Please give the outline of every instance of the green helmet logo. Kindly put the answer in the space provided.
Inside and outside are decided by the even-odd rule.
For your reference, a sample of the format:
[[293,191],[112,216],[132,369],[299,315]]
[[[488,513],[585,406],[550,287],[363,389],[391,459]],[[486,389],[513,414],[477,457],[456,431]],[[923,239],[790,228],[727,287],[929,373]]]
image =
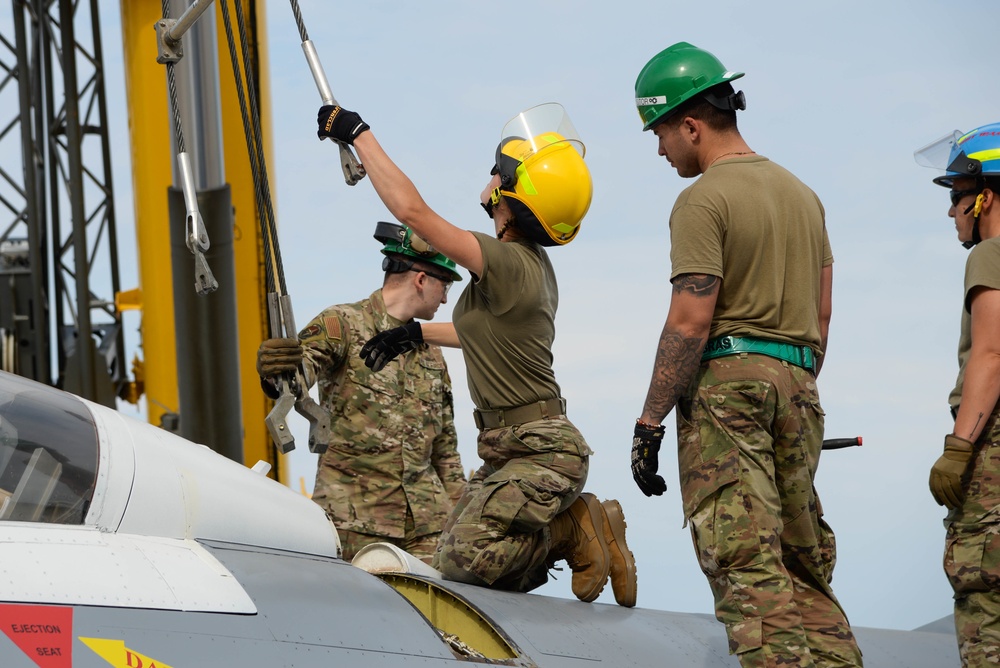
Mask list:
[[[456,263],[442,254],[407,227],[398,224],[385,222],[377,222],[374,238],[384,244],[382,253],[388,255],[399,255],[431,264],[446,270],[453,281],[463,281],[462,276],[456,271]],[[391,261],[387,257],[383,263],[383,270],[387,269],[386,263]]]
[[[743,77],[744,73],[727,70],[713,54],[685,42],[679,42],[658,53],[641,69],[635,84],[636,105],[645,131],[650,129],[665,118],[681,104],[713,87]],[[745,108],[741,93],[733,96],[734,101],[726,102],[725,106],[714,100],[709,101],[724,108],[738,109]]]

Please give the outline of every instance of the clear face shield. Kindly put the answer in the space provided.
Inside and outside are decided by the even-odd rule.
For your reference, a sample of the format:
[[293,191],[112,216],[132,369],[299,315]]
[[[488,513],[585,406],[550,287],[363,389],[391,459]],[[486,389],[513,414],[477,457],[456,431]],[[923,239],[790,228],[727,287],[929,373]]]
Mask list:
[[914,158],[919,165],[945,171],[954,159],[958,152],[958,142],[962,135],[960,131],[956,130],[914,152]]
[[[968,157],[961,144],[976,132],[963,134],[956,130],[916,151],[913,156],[918,164],[943,171],[946,173],[933,179],[933,183],[949,188],[952,206],[957,207],[964,198],[970,195],[976,195],[975,201],[963,210],[963,215],[967,215],[971,212],[975,217],[971,240],[962,242],[964,248],[970,248],[981,241],[978,225],[978,220],[983,200],[982,164],[979,160]],[[963,190],[955,190],[953,185],[956,178],[976,178],[975,188]]]
[[545,103],[525,110],[507,122],[501,133],[501,139],[496,152],[496,162],[491,174],[499,174],[501,178],[500,189],[512,190],[517,180],[517,171],[526,160],[546,147],[559,142],[568,142],[581,156],[585,158],[585,146],[562,105],[557,103]]
[[[975,131],[963,134],[957,130],[915,152],[914,157],[918,164],[945,171],[944,175],[934,178],[933,182],[944,187],[951,188],[955,178],[964,177],[979,178],[982,172],[982,161],[970,157],[963,146],[975,135]],[[976,157],[980,157],[979,153],[975,153]]]

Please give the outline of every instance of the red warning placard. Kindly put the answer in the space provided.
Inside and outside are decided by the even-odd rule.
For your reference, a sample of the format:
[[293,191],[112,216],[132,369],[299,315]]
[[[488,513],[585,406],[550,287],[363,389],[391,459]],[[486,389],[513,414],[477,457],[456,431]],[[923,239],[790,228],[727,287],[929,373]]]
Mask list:
[[72,664],[72,629],[73,609],[69,607],[33,605],[0,605],[0,629],[40,668],[70,668]]

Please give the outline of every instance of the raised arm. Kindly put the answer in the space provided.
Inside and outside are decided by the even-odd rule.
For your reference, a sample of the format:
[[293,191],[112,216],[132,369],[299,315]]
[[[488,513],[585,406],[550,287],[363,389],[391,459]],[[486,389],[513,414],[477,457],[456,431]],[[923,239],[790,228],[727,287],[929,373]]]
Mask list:
[[357,113],[335,106],[322,106],[317,117],[319,138],[331,138],[354,146],[369,178],[378,195],[392,215],[401,223],[409,227],[439,251],[476,275],[481,275],[483,264],[482,252],[477,241],[471,232],[458,228],[441,217],[428,206],[412,182],[387,155],[368,126]]

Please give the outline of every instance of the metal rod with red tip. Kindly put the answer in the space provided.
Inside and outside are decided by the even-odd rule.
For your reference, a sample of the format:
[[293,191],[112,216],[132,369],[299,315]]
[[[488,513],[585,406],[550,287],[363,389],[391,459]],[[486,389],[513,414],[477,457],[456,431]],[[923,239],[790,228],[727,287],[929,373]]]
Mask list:
[[862,446],[863,442],[862,437],[858,436],[859,437],[828,439],[824,440],[822,444],[822,450],[833,450],[855,446]]

